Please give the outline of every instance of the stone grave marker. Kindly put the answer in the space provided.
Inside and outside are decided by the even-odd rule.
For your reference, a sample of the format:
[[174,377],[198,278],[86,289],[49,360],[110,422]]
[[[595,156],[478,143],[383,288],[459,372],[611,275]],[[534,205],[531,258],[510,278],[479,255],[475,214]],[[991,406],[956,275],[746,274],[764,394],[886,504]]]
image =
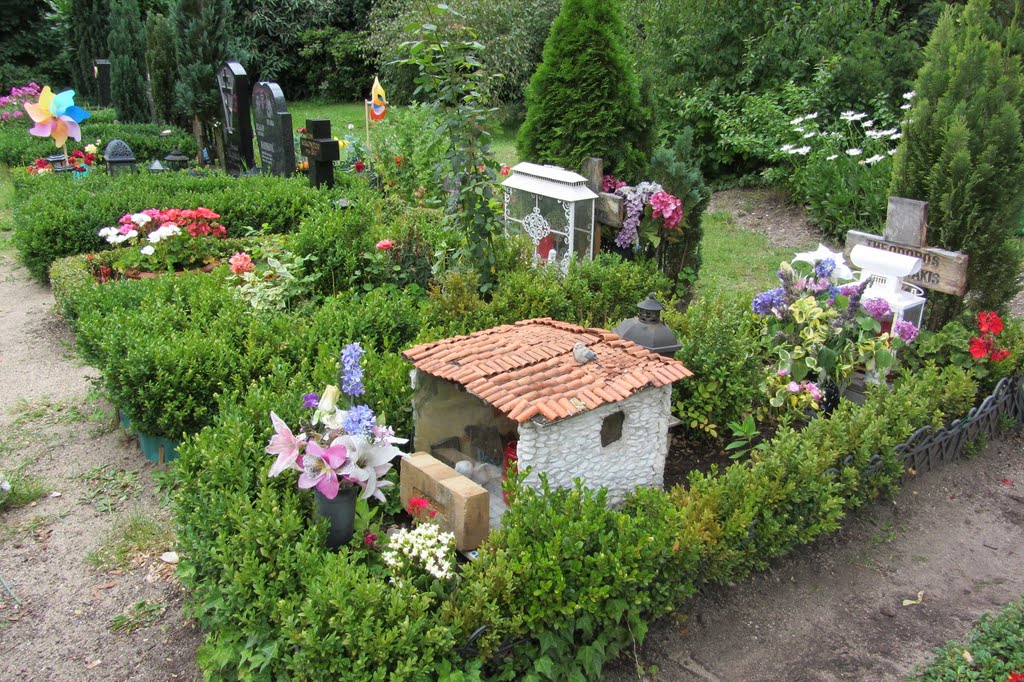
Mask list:
[[338,141],[332,138],[330,119],[306,119],[307,137],[303,137],[300,141],[300,150],[307,158],[309,162],[309,178],[311,187],[319,187],[326,185],[329,189],[334,187],[334,175],[333,162],[340,159],[340,149]]
[[236,175],[254,168],[253,139],[250,112],[250,90],[248,77],[244,68],[236,61],[225,61],[217,71],[217,83],[222,106],[224,143],[224,164],[226,172]]
[[98,104],[102,107],[110,107],[112,103],[111,76],[111,62],[107,59],[94,59],[94,76],[97,80],[98,88]]
[[855,245],[861,244],[895,253],[916,257],[922,259],[922,270],[906,279],[922,288],[963,297],[966,290],[968,255],[926,246],[927,222],[927,202],[895,197],[889,197],[886,228],[883,236],[852,230],[846,234],[845,258],[849,258],[850,252]]
[[261,81],[254,86],[252,93],[252,112],[255,134],[259,151],[261,173],[289,177],[295,173],[295,154],[292,135],[292,117],[288,110],[283,92],[277,83]]

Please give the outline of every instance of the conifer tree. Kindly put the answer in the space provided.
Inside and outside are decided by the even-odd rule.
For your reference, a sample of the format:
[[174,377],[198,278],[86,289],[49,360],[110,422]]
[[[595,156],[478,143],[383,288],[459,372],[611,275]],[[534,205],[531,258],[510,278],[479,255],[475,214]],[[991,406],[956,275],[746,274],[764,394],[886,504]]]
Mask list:
[[231,16],[231,0],[173,0],[171,12],[171,22],[174,33],[178,77],[174,87],[178,113],[190,121],[200,150],[206,146],[206,127],[216,118],[219,103],[216,81],[216,71],[227,57],[228,36],[225,23]]
[[175,111],[175,83],[177,79],[177,65],[172,27],[169,19],[161,14],[149,14],[146,23],[146,48],[145,57],[156,121],[170,123],[179,119]]
[[[914,88],[913,105],[904,124],[904,138],[894,163],[890,194],[929,201],[929,244],[947,249],[963,251],[969,255],[968,281],[970,306],[978,308],[996,308],[1013,298],[1020,266],[1018,251],[1010,244],[1024,201],[1024,138],[1022,134],[1022,111],[1024,107],[1024,81],[1020,58],[993,37],[989,0],[970,0],[966,7],[948,7],[932,33]],[[960,311],[963,303],[952,297],[930,296],[932,326],[948,320]]]
[[111,0],[110,9],[110,31],[108,41],[108,48],[111,64],[111,92],[113,104],[119,120],[123,122],[144,122],[150,120],[145,81],[145,48],[143,26],[141,20],[138,0]]
[[108,59],[107,37],[109,32],[109,7],[108,0],[71,0],[69,31],[70,45],[68,49],[73,50],[72,63],[72,78],[76,92],[83,100],[96,101],[98,96],[98,86],[94,73],[94,59]]
[[607,171],[631,182],[643,180],[647,174],[652,143],[650,111],[642,107],[638,74],[624,45],[626,33],[618,0],[565,0],[560,13],[552,24],[543,52],[543,60],[531,80],[526,93],[527,116],[516,143],[520,157],[533,162],[554,164],[575,170],[587,156],[602,156]]

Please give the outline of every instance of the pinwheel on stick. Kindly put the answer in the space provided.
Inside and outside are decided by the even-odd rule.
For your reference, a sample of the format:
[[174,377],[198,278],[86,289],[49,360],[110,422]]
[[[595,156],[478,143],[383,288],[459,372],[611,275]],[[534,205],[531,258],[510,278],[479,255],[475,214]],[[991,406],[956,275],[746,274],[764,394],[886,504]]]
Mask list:
[[74,104],[74,90],[67,90],[55,95],[49,86],[45,86],[41,92],[38,103],[25,102],[24,107],[35,124],[29,131],[32,135],[40,137],[52,137],[57,147],[63,147],[65,158],[67,155],[66,141],[69,136],[79,142],[81,138],[80,122],[91,116],[88,112]]

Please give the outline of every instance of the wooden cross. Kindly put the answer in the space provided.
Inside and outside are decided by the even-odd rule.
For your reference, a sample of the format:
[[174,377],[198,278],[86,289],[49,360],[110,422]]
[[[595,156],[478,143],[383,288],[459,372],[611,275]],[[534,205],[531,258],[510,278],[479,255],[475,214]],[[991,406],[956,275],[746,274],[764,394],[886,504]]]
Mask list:
[[309,161],[309,176],[310,186],[318,188],[325,184],[329,189],[334,187],[334,175],[333,162],[340,159],[340,150],[338,141],[333,139],[331,135],[331,124],[329,119],[306,119],[306,126],[307,136],[300,139],[300,149]]
[[927,218],[927,202],[890,196],[888,204],[886,229],[883,237],[854,230],[847,231],[845,255],[849,259],[850,252],[855,245],[861,244],[895,253],[916,257],[922,259],[922,270],[906,279],[923,288],[963,297],[966,290],[968,256],[961,252],[954,252],[926,246]]

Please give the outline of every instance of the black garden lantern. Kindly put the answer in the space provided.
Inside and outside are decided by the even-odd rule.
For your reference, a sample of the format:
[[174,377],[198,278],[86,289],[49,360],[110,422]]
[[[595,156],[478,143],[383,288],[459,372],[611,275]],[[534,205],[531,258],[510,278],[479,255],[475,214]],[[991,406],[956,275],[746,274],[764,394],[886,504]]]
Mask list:
[[169,169],[174,171],[183,170],[189,165],[189,157],[185,155],[179,150],[175,149],[170,152],[164,159]]
[[164,172],[168,169],[157,159],[147,166],[147,171],[151,174],[159,174]]
[[661,311],[665,309],[657,300],[654,292],[650,292],[649,296],[638,304],[639,313],[638,317],[624,320],[612,332],[623,338],[632,341],[649,350],[667,357],[672,357],[680,349],[681,345],[673,332],[661,319]]
[[109,142],[104,151],[104,161],[106,165],[107,172],[112,175],[116,175],[124,173],[137,173],[137,169],[136,160],[134,154],[128,145],[123,140],[115,139]]

